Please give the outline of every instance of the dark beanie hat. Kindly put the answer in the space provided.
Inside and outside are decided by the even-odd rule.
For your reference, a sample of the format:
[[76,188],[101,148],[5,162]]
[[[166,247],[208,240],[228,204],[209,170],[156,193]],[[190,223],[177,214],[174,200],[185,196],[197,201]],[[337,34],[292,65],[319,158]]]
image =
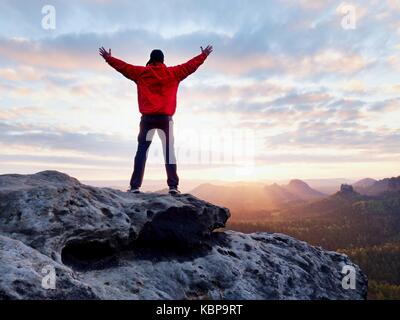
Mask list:
[[148,65],[154,63],[164,63],[164,55],[162,51],[158,49],[156,49],[152,51],[150,55],[150,59],[147,63],[146,65]]

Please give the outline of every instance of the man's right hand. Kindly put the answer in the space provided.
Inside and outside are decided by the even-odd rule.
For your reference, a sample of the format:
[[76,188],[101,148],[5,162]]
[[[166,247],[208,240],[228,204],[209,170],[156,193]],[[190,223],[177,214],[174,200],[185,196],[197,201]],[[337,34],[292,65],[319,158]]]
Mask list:
[[112,56],[111,51],[111,50],[110,48],[108,52],[104,47],[100,47],[102,48],[99,48],[99,54],[106,60],[110,57]]
[[202,46],[201,48],[200,46],[202,53],[206,54],[207,57],[211,52],[212,54],[213,48],[211,45],[208,45],[204,50]]

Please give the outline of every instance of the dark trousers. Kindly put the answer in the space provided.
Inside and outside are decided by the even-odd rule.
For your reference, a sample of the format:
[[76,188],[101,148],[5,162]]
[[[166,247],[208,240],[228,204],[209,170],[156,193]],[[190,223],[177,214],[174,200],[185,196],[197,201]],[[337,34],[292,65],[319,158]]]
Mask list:
[[130,182],[131,188],[140,188],[143,180],[148,150],[152,141],[155,131],[157,131],[162,141],[163,151],[167,176],[167,183],[169,187],[177,187],[179,183],[179,178],[177,174],[177,167],[174,149],[173,126],[173,122],[172,117],[164,115],[143,115],[140,124],[140,131],[138,137],[138,147],[134,162],[134,170]]

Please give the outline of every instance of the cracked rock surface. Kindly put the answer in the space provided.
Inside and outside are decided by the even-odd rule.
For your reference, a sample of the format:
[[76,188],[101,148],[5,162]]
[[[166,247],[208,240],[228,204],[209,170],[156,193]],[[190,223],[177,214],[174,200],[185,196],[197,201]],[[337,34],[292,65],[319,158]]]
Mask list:
[[[365,299],[367,291],[367,279],[363,272],[344,255],[314,247],[285,235],[264,233],[246,234],[230,231],[214,231],[223,227],[230,216],[229,209],[216,206],[186,194],[175,196],[154,193],[132,194],[108,188],[97,188],[81,184],[78,180],[56,171],[46,171],[31,175],[0,175],[0,299]],[[356,289],[346,289],[342,287],[342,268],[346,265],[352,266],[356,273]],[[56,278],[55,289],[43,289],[42,281],[49,266],[55,270]]]

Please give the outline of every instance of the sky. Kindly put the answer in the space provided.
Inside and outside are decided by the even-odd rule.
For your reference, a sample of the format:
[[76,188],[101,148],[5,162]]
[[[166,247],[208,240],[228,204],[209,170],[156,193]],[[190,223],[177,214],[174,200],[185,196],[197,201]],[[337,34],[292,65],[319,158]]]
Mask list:
[[[0,0],[0,173],[32,173],[44,170],[60,170],[83,180],[109,180],[130,179],[140,118],[135,85],[104,63],[97,51],[100,46],[111,48],[114,56],[136,65],[145,65],[152,49],[159,48],[164,51],[167,65],[180,64],[200,53],[200,46],[213,45],[215,50],[198,71],[182,82],[179,90],[177,112],[174,117],[176,150],[180,178],[188,180],[255,181],[260,180],[339,178],[381,178],[399,175],[400,153],[400,0],[362,1],[216,0],[193,1],[183,0],[156,1],[136,0],[32,1]],[[165,179],[160,141],[155,139],[149,153],[145,179]],[[54,11],[48,11],[46,5],[51,5]]]

